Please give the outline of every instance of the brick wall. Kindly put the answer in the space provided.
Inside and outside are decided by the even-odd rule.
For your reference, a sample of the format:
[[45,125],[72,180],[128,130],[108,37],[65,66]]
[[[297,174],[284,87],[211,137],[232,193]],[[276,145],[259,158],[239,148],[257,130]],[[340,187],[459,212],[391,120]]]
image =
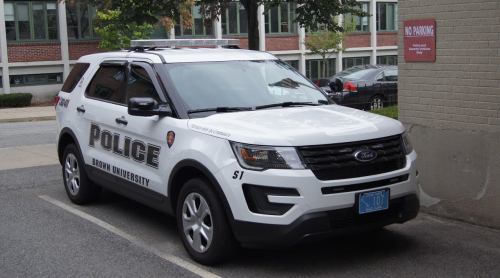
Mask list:
[[70,41],[68,46],[69,50],[69,59],[72,60],[77,60],[82,56],[89,54],[101,52],[105,51],[98,48],[99,42],[100,41]]
[[8,60],[10,63],[21,62],[50,61],[54,61],[61,60],[61,47],[60,42],[32,42],[28,43],[8,43]]
[[[500,119],[500,8],[498,0],[445,0],[437,1],[416,0],[399,2],[399,67],[403,69],[400,73],[400,85],[399,89],[400,117],[404,122],[436,127],[451,127],[455,129],[493,133],[499,133]],[[415,19],[436,19],[436,63],[405,63],[403,45],[403,21]]]
[[295,50],[299,50],[299,36],[297,35],[276,35],[274,36],[270,35],[266,35],[266,51],[274,51]]
[[[344,39],[343,46],[350,48],[361,47],[370,47],[371,45],[371,34],[369,33],[351,33],[353,34],[348,34]],[[396,45],[396,44],[397,43],[393,44]]]
[[239,47],[242,49],[248,49],[248,37],[246,36],[237,36],[233,37],[223,36],[223,39],[239,39]]
[[377,46],[396,46],[398,43],[398,37],[397,32],[379,32],[381,33],[377,33]]
[[[500,2],[496,0],[402,0],[398,2],[398,16],[399,118],[405,125],[418,155],[419,163],[421,202],[423,211],[476,224],[500,228],[500,207],[498,203],[500,196],[500,144]],[[403,24],[405,20],[436,19],[436,62],[405,62]]]

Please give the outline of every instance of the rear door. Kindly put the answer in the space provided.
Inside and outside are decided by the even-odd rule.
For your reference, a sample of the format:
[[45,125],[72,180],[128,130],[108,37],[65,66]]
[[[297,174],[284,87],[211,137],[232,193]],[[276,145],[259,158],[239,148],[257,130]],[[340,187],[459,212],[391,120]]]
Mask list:
[[84,159],[87,166],[89,176],[103,186],[114,191],[118,191],[116,183],[116,179],[113,173],[115,163],[116,153],[119,147],[117,143],[116,136],[117,131],[115,118],[118,113],[118,109],[124,105],[124,90],[127,60],[104,60],[100,64],[81,97],[80,103],[76,108],[79,119],[76,120],[80,123],[76,126]]
[[397,103],[398,82],[398,69],[396,68],[394,69],[389,69],[384,72],[385,77],[385,81],[387,85],[386,95],[386,99],[388,103],[387,105],[392,105]]
[[397,86],[398,72],[397,68],[393,69],[387,69],[381,72],[375,77],[375,81],[373,85],[374,90],[369,97],[370,98],[375,95],[379,95],[383,97],[385,101],[384,106],[387,106],[397,100]]

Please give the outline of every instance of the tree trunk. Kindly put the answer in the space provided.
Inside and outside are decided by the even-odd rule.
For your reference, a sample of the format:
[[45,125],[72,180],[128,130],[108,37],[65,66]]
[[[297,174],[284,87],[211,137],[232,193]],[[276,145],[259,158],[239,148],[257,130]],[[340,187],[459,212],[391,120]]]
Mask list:
[[258,8],[259,6],[256,0],[240,0],[240,3],[244,6],[247,15],[248,27],[248,46],[250,50],[259,50],[259,26],[258,17],[259,19]]

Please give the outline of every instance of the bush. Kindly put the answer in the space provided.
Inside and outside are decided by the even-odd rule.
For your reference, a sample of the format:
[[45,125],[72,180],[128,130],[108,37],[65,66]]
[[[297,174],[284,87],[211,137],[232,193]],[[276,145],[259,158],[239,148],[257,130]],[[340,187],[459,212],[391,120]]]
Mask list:
[[30,106],[33,95],[30,93],[14,93],[10,94],[6,94],[0,95],[0,107],[17,107]]
[[392,106],[377,110],[372,110],[368,112],[370,112],[381,115],[389,117],[394,119],[398,119],[398,106],[396,105],[394,106]]

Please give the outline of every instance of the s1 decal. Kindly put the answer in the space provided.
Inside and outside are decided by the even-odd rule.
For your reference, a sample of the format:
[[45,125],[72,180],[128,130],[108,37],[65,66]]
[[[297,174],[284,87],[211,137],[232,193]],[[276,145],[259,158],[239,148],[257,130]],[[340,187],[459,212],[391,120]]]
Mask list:
[[238,179],[239,176],[239,180],[241,180],[243,176],[244,172],[245,171],[241,171],[241,176],[239,171],[235,171],[233,177],[231,178],[236,179]]

